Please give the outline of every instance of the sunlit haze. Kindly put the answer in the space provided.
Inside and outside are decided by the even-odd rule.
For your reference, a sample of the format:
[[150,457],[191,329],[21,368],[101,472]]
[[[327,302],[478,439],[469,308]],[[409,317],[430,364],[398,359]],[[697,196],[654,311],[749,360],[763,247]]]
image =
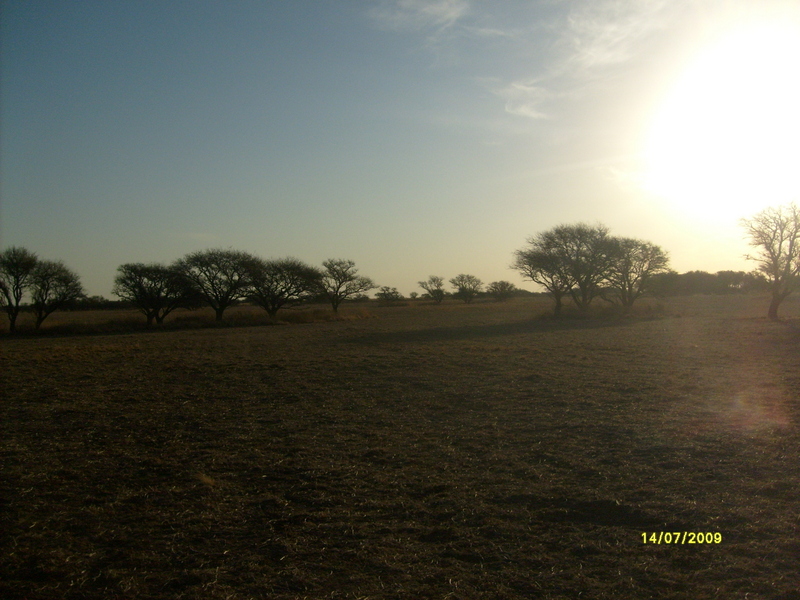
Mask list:
[[526,237],[562,223],[603,222],[614,234],[648,239],[668,250],[675,270],[751,270],[739,218],[800,197],[800,111],[800,5],[794,1],[526,1],[414,0],[347,2],[87,2],[35,1],[0,3],[0,118],[2,125],[0,152],[0,246],[21,245],[48,259],[60,259],[80,274],[90,293],[109,297],[117,265],[128,262],[170,262],[194,250],[228,246],[265,257],[293,256],[315,265],[330,257],[353,259],[363,275],[408,294],[430,275],[474,274],[485,282],[504,279],[531,290],[537,288],[508,267]]
[[652,126],[646,157],[648,168],[647,181],[650,189],[684,210],[701,214],[706,218],[738,216],[752,213],[767,206],[790,201],[800,195],[800,180],[797,175],[800,162],[800,79],[794,76],[800,64],[800,30],[776,22],[749,26],[730,34],[700,54],[679,80],[664,102]]

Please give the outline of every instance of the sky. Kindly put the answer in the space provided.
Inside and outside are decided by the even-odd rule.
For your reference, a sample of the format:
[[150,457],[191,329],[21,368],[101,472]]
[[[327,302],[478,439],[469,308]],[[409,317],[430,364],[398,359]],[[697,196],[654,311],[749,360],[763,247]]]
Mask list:
[[752,270],[739,219],[800,198],[800,82],[800,3],[780,0],[541,0],[492,2],[485,0],[114,1],[0,0],[0,247],[23,246],[44,258],[62,260],[80,275],[90,295],[110,296],[117,266],[132,262],[169,262],[206,248],[235,248],[267,258],[293,256],[317,266],[330,257],[354,260],[360,273],[407,295],[430,275],[474,274],[486,283],[506,279],[525,289],[538,289],[508,267],[529,236],[564,223],[603,223],[613,234],[652,241],[669,252],[674,270]]

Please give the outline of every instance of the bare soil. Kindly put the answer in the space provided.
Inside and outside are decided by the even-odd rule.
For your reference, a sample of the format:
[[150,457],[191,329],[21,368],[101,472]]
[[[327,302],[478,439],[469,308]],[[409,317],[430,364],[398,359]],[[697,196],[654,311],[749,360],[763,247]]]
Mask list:
[[[0,341],[0,597],[7,599],[312,599],[730,598],[800,600],[800,302],[786,302],[781,323],[765,320],[766,299],[759,297],[698,297],[670,301],[630,318],[541,319],[549,304],[531,300],[465,305],[377,307],[353,320],[288,325],[85,335],[4,336]],[[721,543],[643,543],[642,533],[720,533]]]

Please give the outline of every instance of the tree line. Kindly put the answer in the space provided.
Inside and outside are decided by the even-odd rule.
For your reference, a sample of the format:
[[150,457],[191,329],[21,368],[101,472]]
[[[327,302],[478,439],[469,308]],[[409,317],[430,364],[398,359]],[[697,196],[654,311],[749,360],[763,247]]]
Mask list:
[[[770,290],[769,319],[777,319],[779,306],[800,283],[800,210],[795,203],[765,210],[740,222],[755,253],[746,257],[758,265],[754,273],[720,271],[716,275],[695,271],[680,275],[669,269],[669,254],[653,242],[610,235],[607,226],[583,224],[561,225],[529,237],[527,246],[515,252],[511,268],[520,272],[524,278],[543,286],[554,299],[554,314],[559,317],[566,297],[584,312],[596,298],[619,305],[627,312],[643,294],[729,293],[735,291]],[[280,309],[323,297],[336,313],[343,300],[356,298],[377,287],[370,278],[360,275],[352,260],[328,259],[318,269],[295,258],[268,260],[237,250],[212,249],[191,253],[169,265],[158,263],[127,263],[118,267],[112,293],[144,314],[148,325],[159,324],[176,308],[212,307],[219,322],[227,308],[244,299],[264,308],[273,319]],[[29,296],[37,330],[51,313],[86,298],[79,276],[60,261],[44,260],[22,247],[11,247],[0,253],[0,302],[9,319],[9,330],[14,333],[24,297]],[[484,291],[483,282],[473,275],[460,274],[448,281],[454,290],[451,295],[468,303],[485,292],[501,301],[519,292],[510,281],[491,282]],[[443,277],[433,275],[418,284],[437,305],[448,295]],[[389,301],[403,298],[396,288],[382,287],[376,297]]]
[[294,258],[267,260],[238,250],[211,249],[188,254],[171,265],[131,263],[121,265],[115,278],[112,293],[135,306],[146,316],[148,326],[155,322],[161,324],[166,316],[178,308],[194,308],[205,305],[214,309],[216,321],[222,321],[225,310],[238,301],[247,300],[261,307],[273,318],[280,309],[290,307],[319,296],[324,296],[336,313],[344,300],[376,288],[371,278],[360,276],[353,260],[331,259],[324,261],[321,270]]
[[60,261],[42,260],[34,253],[20,247],[11,247],[0,253],[0,300],[9,320],[9,330],[15,333],[17,319],[22,307],[22,301],[27,292],[30,296],[30,302],[35,315],[35,328],[39,329],[44,320],[53,312],[84,296],[84,290],[78,275]]
[[620,304],[625,311],[629,311],[637,299],[647,292],[653,276],[668,271],[669,259],[667,252],[657,245],[638,239],[611,236],[607,227],[600,225],[589,225],[581,223],[574,225],[562,225],[528,238],[528,247],[516,251],[512,268],[518,270],[525,278],[541,285],[551,294],[555,302],[554,315],[560,316],[564,297],[570,297],[581,311],[586,311],[594,300],[599,297],[607,301]]
[[800,209],[794,202],[785,206],[768,208],[740,222],[755,253],[746,257],[758,266],[753,273],[720,271],[715,276],[696,271],[680,275],[670,270],[668,253],[651,242],[630,238],[610,236],[607,226],[580,224],[558,226],[529,238],[527,247],[516,251],[512,268],[518,270],[524,277],[544,287],[555,300],[554,315],[561,314],[564,298],[569,296],[580,310],[585,311],[596,297],[618,304],[627,312],[639,297],[648,292],[663,295],[693,293],[724,293],[767,289],[772,293],[767,317],[777,320],[779,306],[792,291],[800,287]]

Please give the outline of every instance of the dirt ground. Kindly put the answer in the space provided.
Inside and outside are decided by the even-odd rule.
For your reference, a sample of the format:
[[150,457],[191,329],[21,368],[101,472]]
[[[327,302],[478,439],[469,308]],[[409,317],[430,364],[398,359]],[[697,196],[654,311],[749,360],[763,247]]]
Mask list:
[[[547,301],[523,299],[499,303],[371,307],[353,320],[302,324],[89,335],[3,337],[0,341],[0,597],[7,599],[315,599],[730,598],[800,600],[800,300],[786,301],[783,322],[766,321],[764,297],[675,298],[634,318],[540,319]],[[666,532],[686,542],[702,534],[702,543],[666,543]]]

